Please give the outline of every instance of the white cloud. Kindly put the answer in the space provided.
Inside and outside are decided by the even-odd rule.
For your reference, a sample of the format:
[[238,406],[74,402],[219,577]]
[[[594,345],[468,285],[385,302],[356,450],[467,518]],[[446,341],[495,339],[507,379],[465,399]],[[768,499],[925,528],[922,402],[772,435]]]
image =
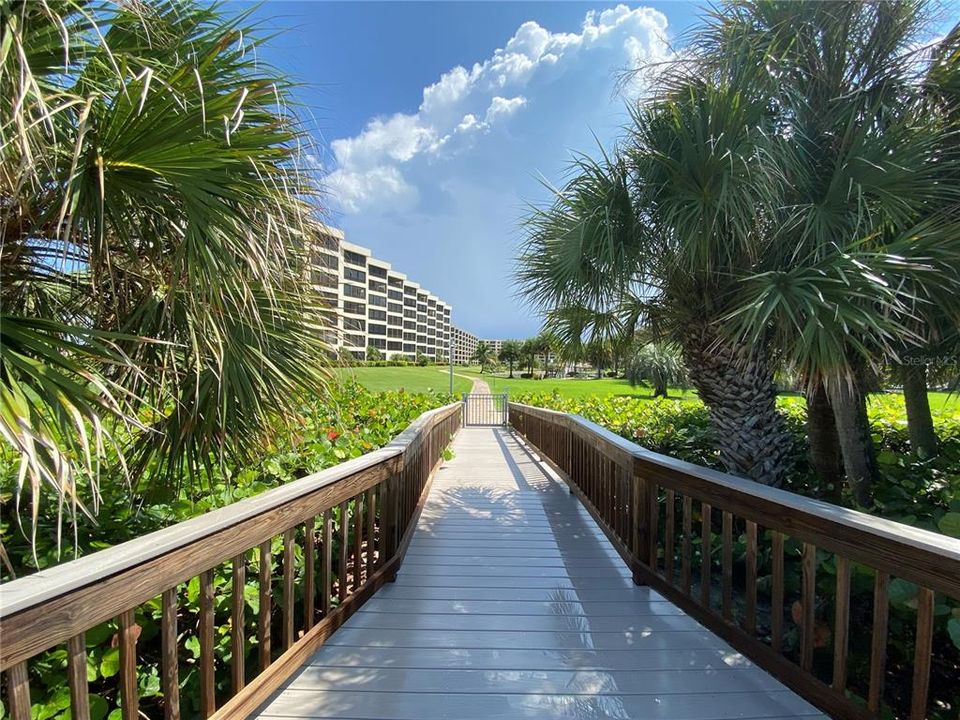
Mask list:
[[487,110],[485,117],[485,123],[491,124],[500,118],[507,117],[513,114],[526,104],[527,101],[525,97],[519,96],[508,99],[499,96],[495,96]]
[[[577,78],[579,73],[595,71],[598,63],[608,63],[600,68],[612,82],[615,71],[666,57],[666,18],[654,9],[620,6],[587,14],[579,33],[554,33],[533,21],[524,22],[501,48],[468,69],[459,65],[442,74],[436,82],[424,88],[418,112],[371,119],[361,133],[353,137],[335,140],[331,145],[335,161],[334,170],[328,174],[326,180],[345,213],[386,212],[415,207],[423,182],[435,182],[433,172],[423,172],[422,167],[461,156],[462,152],[494,141],[491,126],[517,122],[518,111],[537,100],[537,92],[547,92],[551,82],[562,77]],[[627,89],[633,95],[642,77]],[[592,92],[594,87],[580,89]]]

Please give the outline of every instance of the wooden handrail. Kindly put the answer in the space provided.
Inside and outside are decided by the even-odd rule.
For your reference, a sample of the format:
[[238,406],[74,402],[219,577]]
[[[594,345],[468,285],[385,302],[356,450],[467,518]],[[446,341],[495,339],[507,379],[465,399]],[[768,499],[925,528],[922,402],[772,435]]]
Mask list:
[[[257,632],[261,647],[261,675],[245,687],[243,653],[236,654],[234,712],[253,710],[252,703],[283,681],[279,668],[295,669],[289,660],[315,648],[377,588],[396,574],[431,477],[452,434],[461,426],[461,403],[452,404],[424,413],[384,448],[203,515],[79,559],[0,585],[0,670],[5,671],[12,715],[17,720],[30,717],[28,660],[55,646],[69,644],[72,658],[84,655],[83,633],[110,619],[119,618],[123,629],[121,688],[126,718],[136,698],[136,638],[130,631],[134,609],[148,601],[163,596],[164,694],[177,694],[176,647],[167,647],[176,640],[176,588],[198,576],[201,587],[201,704],[204,717],[214,714],[212,623],[212,569],[230,563],[233,575],[233,618],[244,618],[243,585],[248,554],[259,547],[261,617]],[[283,620],[281,637],[271,638],[272,538],[283,535],[282,572]],[[295,539],[302,534],[309,566],[302,566],[307,596],[303,604],[303,637],[296,639],[294,624]],[[71,674],[71,694],[74,699],[87,697],[85,675]],[[178,698],[166,697],[165,711],[169,719],[179,717]],[[339,557],[332,558],[334,511],[337,507]],[[316,604],[316,557],[321,562],[321,602]],[[338,605],[331,609],[331,588],[335,565]],[[233,629],[233,642],[243,648],[243,628]],[[275,660],[271,656],[271,639],[275,648],[283,643],[285,652]],[[74,717],[86,717],[85,700],[79,700]],[[320,517],[319,535],[314,529]]]
[[[889,610],[886,595],[891,575],[919,585],[911,719],[919,720],[927,715],[933,597],[938,592],[960,600],[960,540],[798,495],[650,451],[578,415],[510,403],[510,423],[570,484],[632,570],[636,582],[652,586],[834,717],[862,718],[879,716],[885,669]],[[870,677],[866,708],[847,698],[847,663],[851,561],[874,569],[876,587]],[[836,589],[831,597],[836,607],[833,676],[828,682],[817,678],[813,671],[816,550],[836,555]],[[783,653],[785,536],[803,543],[802,574],[799,662],[794,664]],[[757,526],[770,532],[772,573],[770,634],[768,642],[757,627]],[[744,608],[738,621],[733,617],[733,530],[736,522],[745,529]],[[704,549],[711,548],[714,523],[720,529],[720,573],[712,575],[714,561],[709,551],[700,553],[699,575],[694,574],[694,540]],[[720,578],[720,591],[714,603],[713,578]],[[700,512],[699,528],[692,523],[695,510]]]

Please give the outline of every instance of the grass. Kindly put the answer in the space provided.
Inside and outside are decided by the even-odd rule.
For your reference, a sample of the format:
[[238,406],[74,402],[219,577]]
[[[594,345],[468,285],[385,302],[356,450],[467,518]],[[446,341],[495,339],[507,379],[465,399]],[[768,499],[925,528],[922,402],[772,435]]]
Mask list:
[[[599,396],[603,397],[611,395],[636,397],[640,399],[652,399],[652,388],[645,386],[631,386],[626,380],[614,378],[588,379],[584,378],[546,379],[541,380],[514,378],[475,374],[474,376],[484,380],[490,385],[492,392],[497,393],[506,392],[511,395],[530,393],[543,393],[550,394],[555,391],[564,398],[581,398],[589,396]],[[669,391],[669,399],[695,400],[697,396],[691,388],[685,391],[672,387]]]
[[[647,386],[632,387],[626,380],[611,378],[524,379],[517,377],[510,379],[500,375],[481,374],[477,367],[455,367],[454,392],[457,396],[470,390],[473,378],[485,380],[494,393],[507,393],[515,396],[528,393],[550,394],[556,391],[561,397],[575,399],[592,396],[605,397],[610,395],[635,397],[639,399],[651,399],[653,390]],[[424,367],[366,367],[346,368],[336,371],[343,377],[353,377],[370,390],[376,392],[403,388],[410,392],[425,392],[430,390],[446,393],[449,387],[448,368],[439,366]],[[960,395],[935,391],[929,393],[931,409],[935,414],[945,412],[960,412]],[[692,401],[698,397],[693,389],[670,388],[668,398]]]
[[[369,390],[375,392],[403,389],[412,393],[435,391],[444,394],[449,391],[449,377],[447,368],[435,366],[425,367],[352,367],[339,369],[335,372],[341,377],[352,377]],[[454,392],[457,396],[471,389],[472,379],[455,375],[454,380]]]

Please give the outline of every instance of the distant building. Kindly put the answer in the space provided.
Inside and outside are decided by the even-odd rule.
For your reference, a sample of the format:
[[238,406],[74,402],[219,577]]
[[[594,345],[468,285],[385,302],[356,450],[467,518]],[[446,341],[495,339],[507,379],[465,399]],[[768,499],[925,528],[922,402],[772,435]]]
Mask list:
[[498,339],[482,339],[475,335],[453,325],[452,329],[453,341],[453,359],[455,364],[464,365],[470,364],[480,342],[484,343],[491,348],[494,359],[498,356],[502,349],[503,344],[506,340]]
[[377,348],[387,358],[398,356],[412,360],[419,353],[433,360],[447,358],[451,334],[451,306],[392,267],[390,263],[373,257],[369,249],[346,242],[341,230],[325,227],[314,246],[312,276],[312,282],[328,302],[333,313],[326,339],[334,349],[350,352],[355,358],[364,359],[368,347]]
[[460,365],[466,365],[470,363],[479,343],[478,337],[460,328],[452,326],[453,348],[453,363]]

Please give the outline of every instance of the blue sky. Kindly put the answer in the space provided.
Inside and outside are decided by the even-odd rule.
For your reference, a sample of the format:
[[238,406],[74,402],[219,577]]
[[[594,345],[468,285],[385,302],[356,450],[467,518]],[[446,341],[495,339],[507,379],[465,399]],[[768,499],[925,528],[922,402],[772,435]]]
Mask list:
[[625,97],[616,91],[618,73],[641,59],[660,59],[681,32],[695,22],[698,7],[685,3],[475,2],[268,2],[255,11],[266,28],[279,33],[260,54],[304,84],[297,92],[316,142],[313,152],[326,184],[330,222],[343,228],[349,240],[367,247],[452,304],[455,324],[485,337],[524,337],[537,333],[541,320],[516,299],[511,273],[521,235],[518,223],[528,203],[549,197],[540,180],[559,182],[572,150],[594,150],[597,138],[608,144],[626,120]]

